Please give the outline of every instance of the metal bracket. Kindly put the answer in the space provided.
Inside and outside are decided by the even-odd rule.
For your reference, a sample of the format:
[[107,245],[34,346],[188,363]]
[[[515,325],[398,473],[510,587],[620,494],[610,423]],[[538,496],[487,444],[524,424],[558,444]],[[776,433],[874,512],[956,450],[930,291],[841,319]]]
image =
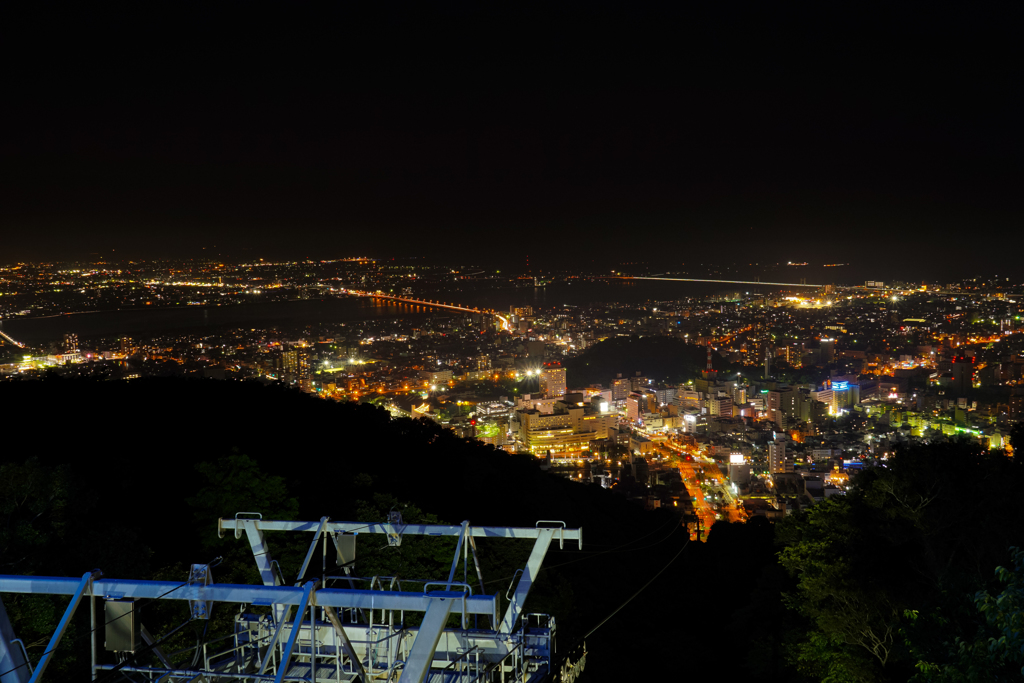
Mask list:
[[[212,574],[212,570],[208,564],[192,564],[190,574],[187,582],[188,586],[207,586],[213,583]],[[213,601],[189,600],[189,605],[192,619],[209,619],[212,609]]]
[[[396,510],[391,510],[388,514],[388,521],[386,526],[388,541],[388,545],[392,547],[397,547],[401,546],[402,534],[404,530],[404,523],[402,517],[401,512]],[[396,527],[403,527],[401,530]]]
[[[236,523],[234,527],[235,531],[235,538],[239,540],[243,531],[243,525],[239,525],[237,521],[247,519],[262,520],[262,514],[257,512],[237,512],[234,517]],[[218,518],[218,533],[220,537],[223,537],[223,518]],[[242,515],[248,515],[251,517],[239,517]],[[259,529],[259,525],[257,523],[254,528]]]

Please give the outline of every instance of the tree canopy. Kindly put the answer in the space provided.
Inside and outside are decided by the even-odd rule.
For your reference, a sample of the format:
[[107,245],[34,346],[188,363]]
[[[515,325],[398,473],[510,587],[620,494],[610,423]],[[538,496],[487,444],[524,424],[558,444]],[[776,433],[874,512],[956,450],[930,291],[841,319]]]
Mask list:
[[1000,451],[989,451],[970,441],[954,441],[949,443],[904,448],[883,467],[870,468],[859,475],[849,496],[829,499],[783,521],[776,529],[780,563],[795,580],[795,586],[784,595],[784,603],[805,619],[806,633],[793,652],[794,666],[816,679],[827,681],[872,681],[907,680],[918,669],[949,661],[958,639],[973,637],[978,625],[974,594],[992,587],[993,569],[1006,561],[1009,547],[1020,544],[1024,516],[1014,496],[1024,482],[1024,468]]

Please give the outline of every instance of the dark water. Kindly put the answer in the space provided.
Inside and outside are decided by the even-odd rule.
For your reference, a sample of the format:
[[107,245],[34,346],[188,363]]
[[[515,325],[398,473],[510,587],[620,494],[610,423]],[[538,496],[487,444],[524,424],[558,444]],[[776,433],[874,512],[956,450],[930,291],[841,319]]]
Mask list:
[[[0,329],[18,341],[29,344],[43,344],[58,340],[66,333],[75,333],[83,340],[103,337],[142,336],[210,331],[228,327],[237,327],[297,329],[309,325],[331,325],[345,322],[381,318],[421,316],[444,311],[426,307],[382,302],[361,298],[326,298],[277,302],[262,302],[232,306],[179,306],[168,308],[129,309],[64,315],[38,318],[10,318],[1,322]],[[549,286],[449,292],[437,297],[450,302],[505,311],[511,306],[530,306],[544,308],[567,305],[584,306],[617,302],[626,305],[639,305],[687,298],[755,291],[752,286],[678,282],[611,281],[573,284],[557,283]]]
[[264,302],[232,306],[178,306],[170,308],[131,309],[71,314],[39,318],[10,318],[3,321],[0,329],[21,343],[41,344],[60,339],[65,333],[76,333],[82,340],[101,337],[144,336],[190,332],[212,332],[218,329],[243,327],[262,328],[277,327],[292,329],[312,325],[328,324],[387,317],[422,316],[436,309],[400,304],[380,304],[369,299],[355,298],[334,299],[330,298],[277,302]]
[[755,285],[730,285],[714,283],[676,282],[671,281],[610,280],[606,281],[584,281],[577,284],[557,283],[543,287],[527,287],[515,289],[472,291],[443,295],[452,298],[459,296],[458,302],[506,311],[512,306],[556,307],[565,305],[586,307],[592,304],[603,305],[614,303],[625,305],[649,305],[659,302],[677,301],[691,297],[699,298],[722,295],[728,296],[738,293],[778,291],[778,287],[759,286],[755,291]]

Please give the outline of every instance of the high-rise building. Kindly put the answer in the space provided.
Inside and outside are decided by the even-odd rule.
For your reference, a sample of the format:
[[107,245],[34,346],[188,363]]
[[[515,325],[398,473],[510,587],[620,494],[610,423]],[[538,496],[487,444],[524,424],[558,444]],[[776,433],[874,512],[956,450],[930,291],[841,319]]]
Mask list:
[[638,422],[641,416],[646,410],[646,400],[642,395],[637,392],[631,392],[626,399],[626,410],[627,418],[630,423],[634,423]]
[[282,352],[278,360],[279,378],[288,383],[297,383],[305,391],[312,391],[312,380],[309,363],[309,357],[306,349],[293,348]]
[[727,396],[719,396],[714,398],[709,399],[709,414],[726,417],[733,417],[733,401],[731,397]]
[[853,393],[849,381],[831,381],[832,402],[833,412],[837,413],[842,410],[848,409],[853,403],[852,397]]
[[835,345],[835,339],[829,338],[820,339],[820,359],[822,363],[830,363],[834,361]]
[[677,389],[676,403],[680,408],[689,409],[699,409],[700,405],[700,393],[695,391],[684,388]]
[[769,391],[768,394],[767,410],[777,410],[784,414],[788,417],[794,419],[800,419],[802,414],[803,396],[801,392],[788,387],[778,389]]
[[513,421],[512,430],[526,449],[535,454],[550,452],[556,457],[570,455],[582,454],[589,451],[590,442],[596,439],[608,438],[610,429],[615,426],[615,414],[602,415],[586,411],[582,406],[572,405],[557,401],[552,413],[546,414],[534,409],[520,409],[515,412]]
[[793,462],[787,458],[785,442],[772,442],[768,444],[769,452],[769,472],[773,474],[789,472],[793,471]]
[[282,373],[295,375],[298,371],[299,360],[298,359],[299,353],[297,349],[292,349],[287,351],[282,352],[280,360],[280,368]]
[[558,366],[543,368],[540,373],[540,390],[549,398],[566,395],[566,368]]
[[521,307],[514,307],[514,306],[510,308],[510,313],[520,318],[527,318],[532,317],[533,314],[532,307],[527,306]]
[[629,379],[623,379],[621,375],[611,381],[612,399],[614,401],[624,400],[627,396],[630,390],[630,383]]
[[951,367],[951,373],[953,378],[951,388],[957,396],[965,394],[973,388],[975,357],[959,356],[953,359]]

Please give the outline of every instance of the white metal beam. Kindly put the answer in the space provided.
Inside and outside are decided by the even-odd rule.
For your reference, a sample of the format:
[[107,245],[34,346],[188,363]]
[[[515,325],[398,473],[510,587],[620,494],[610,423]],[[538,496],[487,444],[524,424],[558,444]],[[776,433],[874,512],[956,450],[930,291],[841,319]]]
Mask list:
[[360,677],[360,681],[368,681],[363,665],[358,653],[352,644],[334,608],[326,607],[324,611],[336,632],[341,642],[342,649],[349,658]]
[[430,593],[431,603],[425,614],[417,633],[400,679],[400,683],[423,683],[432,663],[437,646],[452,608],[461,592],[446,592]]
[[[26,683],[31,676],[32,672],[23,644],[16,637],[1,598],[0,600],[0,683]],[[15,641],[19,643],[21,647],[14,646]]]
[[[317,532],[321,525],[320,521],[311,522],[270,520],[227,519],[221,518],[218,523],[218,527],[221,531],[241,528],[251,521],[262,531],[294,531]],[[536,539],[547,527],[479,527],[473,526],[469,532],[473,537],[482,538]],[[348,522],[327,522],[325,527],[326,531],[366,534],[387,534],[389,525],[382,523]],[[463,527],[459,525],[424,525],[408,524],[403,527],[403,535],[444,536],[457,536],[463,533]],[[581,548],[582,538],[582,529],[558,528],[558,539],[563,540],[576,540]]]
[[313,539],[310,545],[302,565],[299,571],[296,585],[305,578],[305,575],[316,549],[317,544],[320,539],[329,520],[327,516],[321,518],[319,526],[316,531]]
[[541,533],[537,538],[526,567],[522,572],[503,619],[497,630],[502,634],[511,634],[530,590],[540,571],[549,545],[555,534],[559,529],[547,527],[539,529]]
[[236,536],[238,529],[244,529],[251,548],[264,585],[268,586],[283,585],[283,578],[274,571],[272,560],[259,519],[239,519],[236,528]]
[[[288,670],[289,664],[294,647],[300,632],[299,623],[303,617],[305,610],[309,603],[314,590],[319,580],[314,580],[308,582],[303,586],[301,600],[296,614],[295,625],[294,625],[278,666],[278,671],[275,679],[275,683],[281,683]],[[315,644],[315,636],[313,640]]]
[[[229,584],[191,585],[175,582],[108,579],[93,580],[91,587],[86,587],[84,594],[100,597],[115,595],[119,598],[137,598],[189,600],[206,600],[250,604],[256,601],[286,605],[299,605],[302,600],[302,588],[290,586],[268,586]],[[400,610],[425,612],[431,604],[430,596],[420,592],[332,589],[317,590],[317,605],[338,608]],[[75,595],[80,579],[62,577],[0,575],[0,593],[38,593],[64,595]],[[466,602],[465,611],[469,614],[495,615],[497,606],[496,596],[466,595],[460,592],[459,599]],[[463,609],[458,602],[456,609]]]

